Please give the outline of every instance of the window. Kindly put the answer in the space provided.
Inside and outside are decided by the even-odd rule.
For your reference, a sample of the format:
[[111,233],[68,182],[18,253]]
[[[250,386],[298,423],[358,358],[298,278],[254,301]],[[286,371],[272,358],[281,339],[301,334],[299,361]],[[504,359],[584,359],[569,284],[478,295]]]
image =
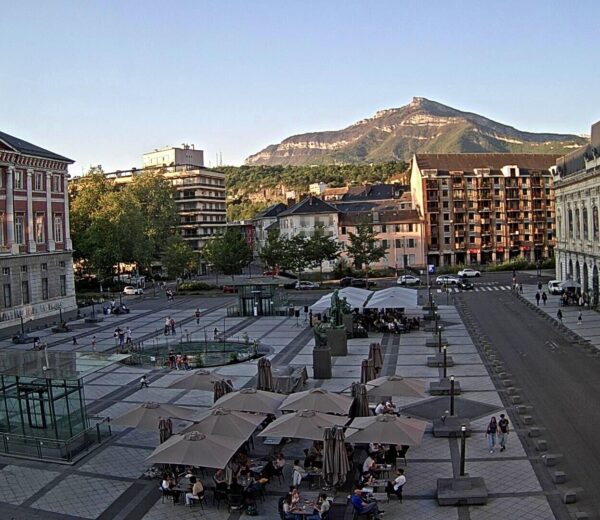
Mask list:
[[48,269],[47,263],[42,263],[40,266],[40,268],[42,272],[46,272]]
[[413,238],[409,238],[407,242],[407,247],[410,248],[414,248],[415,246],[415,239]]
[[444,240],[444,244],[450,244],[450,239],[449,237],[445,237]]
[[347,233],[346,228],[347,227],[343,226],[341,228],[341,233],[342,235],[346,235]]
[[5,283],[3,287],[4,306],[7,307],[11,307],[12,305],[11,290],[11,286],[9,283]]
[[42,191],[43,189],[43,174],[40,172],[36,172],[34,178],[34,190],[37,191]]
[[14,189],[23,189],[23,172],[19,170],[15,170],[14,173]]
[[62,215],[60,214],[55,214],[54,219],[54,238],[55,242],[59,243],[63,241],[63,228]]
[[60,192],[62,191],[61,186],[61,176],[59,175],[53,175],[52,178],[52,192]]
[[49,296],[48,295],[48,278],[42,278],[42,298],[43,300],[47,300]]
[[35,213],[35,237],[36,243],[45,243],[45,230],[44,223],[45,217],[44,213]]
[[402,248],[403,246],[403,239],[397,239],[396,238],[395,243],[396,248]]
[[10,274],[10,267],[4,267],[2,270],[4,276],[9,276]]
[[388,248],[388,241],[387,239],[383,239],[381,242],[382,246],[386,249]]
[[24,244],[24,214],[18,214],[15,217],[14,228],[15,244]]
[[65,268],[65,261],[59,261],[59,267],[61,268]]
[[589,238],[588,233],[589,230],[588,225],[588,214],[587,207],[582,208],[582,221],[583,235],[583,239],[586,240]]
[[22,304],[29,304],[30,302],[29,285],[29,281],[24,279],[21,283],[22,299]]
[[449,207],[449,202],[447,201],[443,201],[442,206],[444,209],[448,209]]
[[61,275],[60,278],[60,295],[62,296],[66,296],[67,292],[66,285],[66,277],[65,275]]
[[[0,212],[0,247],[2,244],[3,246],[5,242],[4,239],[4,213]],[[0,176],[1,178],[1,174]]]
[[580,218],[580,212],[578,207],[575,211],[575,238],[580,238],[581,225]]
[[381,227],[381,231],[382,233],[386,233],[387,231],[387,225],[383,224]]
[[599,217],[598,207],[597,206],[593,206],[592,211],[592,221],[593,239],[597,241],[600,237],[600,224],[598,219]]
[[26,265],[22,265],[20,268],[21,273],[27,273],[28,271],[28,266]]

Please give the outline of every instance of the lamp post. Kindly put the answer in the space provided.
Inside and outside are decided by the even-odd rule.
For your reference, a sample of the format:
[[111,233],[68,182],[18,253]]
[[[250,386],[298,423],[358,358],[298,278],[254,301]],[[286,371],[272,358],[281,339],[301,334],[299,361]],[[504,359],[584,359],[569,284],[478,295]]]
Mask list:
[[440,326],[437,327],[438,335],[438,353],[441,353],[442,351],[442,327]]
[[95,307],[95,303],[92,297],[92,318],[96,319]]
[[20,322],[21,332],[21,336],[23,337],[25,336],[24,325],[22,310],[19,313]]
[[461,477],[465,476],[465,471],[466,449],[466,425],[462,424],[461,427],[461,447],[460,470],[460,475]]
[[447,377],[447,348],[445,345],[443,348],[443,378],[446,379]]
[[455,415],[455,401],[454,394],[455,384],[455,380],[454,376],[450,376],[450,415],[453,416]]
[[60,324],[58,324],[62,327],[63,322],[62,309],[62,302],[59,302],[59,308]]

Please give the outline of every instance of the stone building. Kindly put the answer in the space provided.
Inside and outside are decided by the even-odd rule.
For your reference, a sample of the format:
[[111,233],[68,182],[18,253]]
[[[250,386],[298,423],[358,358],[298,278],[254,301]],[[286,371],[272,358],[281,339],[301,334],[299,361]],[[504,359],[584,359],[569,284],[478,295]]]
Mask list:
[[44,319],[76,309],[73,272],[72,245],[70,236],[68,194],[68,166],[72,160],[7,134],[0,131],[0,273],[3,293],[0,298],[0,328],[10,327],[36,319]]
[[600,197],[600,121],[592,126],[591,140],[589,144],[558,159],[553,169],[556,204],[556,221],[557,231],[556,276],[558,280],[574,279],[581,284],[583,293],[587,293],[594,305],[599,303],[600,230],[600,217],[599,213]]
[[555,243],[553,177],[550,171],[558,156],[549,154],[520,154],[463,153],[459,154],[415,154],[411,163],[411,193],[414,206],[425,219],[425,236],[428,264],[442,266],[447,265],[500,263],[520,256],[530,261],[553,256]]

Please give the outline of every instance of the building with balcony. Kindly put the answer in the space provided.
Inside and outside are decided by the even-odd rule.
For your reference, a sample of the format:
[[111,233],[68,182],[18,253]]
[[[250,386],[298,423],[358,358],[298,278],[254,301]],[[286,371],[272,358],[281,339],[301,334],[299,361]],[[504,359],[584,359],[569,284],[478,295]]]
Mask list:
[[569,154],[559,158],[553,168],[556,205],[556,227],[557,235],[556,258],[556,276],[558,280],[574,279],[580,283],[583,293],[587,294],[594,305],[599,303],[600,229],[600,121],[592,126],[591,140],[589,144]]
[[254,248],[257,253],[261,250],[267,240],[269,231],[280,228],[278,218],[279,214],[286,210],[287,206],[281,202],[268,207],[254,216],[252,220],[254,231]]
[[72,160],[0,131],[0,272],[2,288],[0,299],[0,328],[15,326],[31,320],[51,318],[55,315],[76,310],[67,185],[68,181],[68,166]]
[[411,162],[411,191],[413,207],[424,217],[427,263],[439,266],[452,265],[498,263],[518,257],[523,257],[530,261],[553,256],[555,244],[553,177],[550,170],[554,165],[558,156],[549,154],[508,154],[464,153],[460,154],[415,154]]

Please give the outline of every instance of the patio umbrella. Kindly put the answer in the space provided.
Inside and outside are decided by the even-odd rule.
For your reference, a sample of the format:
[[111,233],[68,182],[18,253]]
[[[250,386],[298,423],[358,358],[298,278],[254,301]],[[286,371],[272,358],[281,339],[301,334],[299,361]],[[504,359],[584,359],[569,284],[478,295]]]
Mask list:
[[214,404],[212,408],[222,407],[232,410],[269,414],[274,414],[286,396],[281,394],[249,388],[246,388],[238,391],[229,393],[223,396]]
[[397,375],[379,377],[368,382],[367,389],[368,395],[373,396],[425,397],[425,381],[417,379],[407,379]]
[[352,394],[354,399],[351,411],[351,418],[360,417],[372,416],[369,406],[367,395],[366,386],[361,383],[352,383]]
[[204,369],[199,369],[193,373],[175,382],[169,386],[169,388],[195,390],[205,390],[212,391],[215,382],[222,380],[223,377]]
[[158,425],[159,433],[159,437],[160,443],[162,443],[169,439],[172,435],[172,422],[170,418],[161,418]]
[[195,423],[184,430],[180,433],[186,433],[192,431],[213,435],[229,436],[239,438],[246,440],[250,437],[260,423],[264,420],[264,416],[242,412],[234,411],[220,408],[210,410],[202,415]]
[[215,403],[224,395],[233,391],[233,388],[229,381],[222,379],[221,380],[215,381],[213,387],[213,402]]
[[361,443],[401,444],[411,446],[419,446],[421,442],[427,423],[417,419],[396,416],[394,415],[385,414],[376,416],[355,418],[348,427],[358,429],[358,431],[352,433],[346,438],[346,442]]
[[311,410],[324,413],[348,415],[353,399],[348,396],[329,392],[321,387],[309,390],[290,394],[281,405],[278,409],[286,411],[290,411]]
[[383,357],[381,345],[378,343],[371,343],[369,349],[369,358],[373,360],[373,364],[376,376],[379,375],[383,366]]
[[293,413],[285,414],[265,428],[262,432],[257,435],[260,437],[283,437],[299,439],[318,440],[323,439],[323,429],[334,426],[343,426],[348,422],[348,418],[339,416],[331,415],[310,410],[303,410]]
[[325,480],[333,486],[343,485],[346,480],[350,467],[345,446],[344,431],[341,427],[326,428],[324,433],[323,466],[323,473]]
[[176,464],[212,468],[224,468],[245,440],[233,437],[217,436],[194,431],[181,435],[175,435],[158,447],[154,451],[145,461],[152,463]]
[[365,384],[372,380],[374,380],[376,377],[375,371],[372,359],[368,359],[361,362],[361,383]]
[[271,362],[265,357],[261,357],[258,362],[258,377],[257,388],[258,390],[273,391],[274,389],[273,379],[271,367]]
[[581,288],[581,284],[576,281],[572,279],[569,279],[565,281],[561,283],[560,283],[559,287],[562,289]]
[[111,421],[112,425],[127,427],[131,427],[149,431],[155,431],[159,425],[159,421],[164,418],[172,418],[189,420],[196,412],[192,410],[168,404],[161,404],[153,402],[146,402],[118,417]]

